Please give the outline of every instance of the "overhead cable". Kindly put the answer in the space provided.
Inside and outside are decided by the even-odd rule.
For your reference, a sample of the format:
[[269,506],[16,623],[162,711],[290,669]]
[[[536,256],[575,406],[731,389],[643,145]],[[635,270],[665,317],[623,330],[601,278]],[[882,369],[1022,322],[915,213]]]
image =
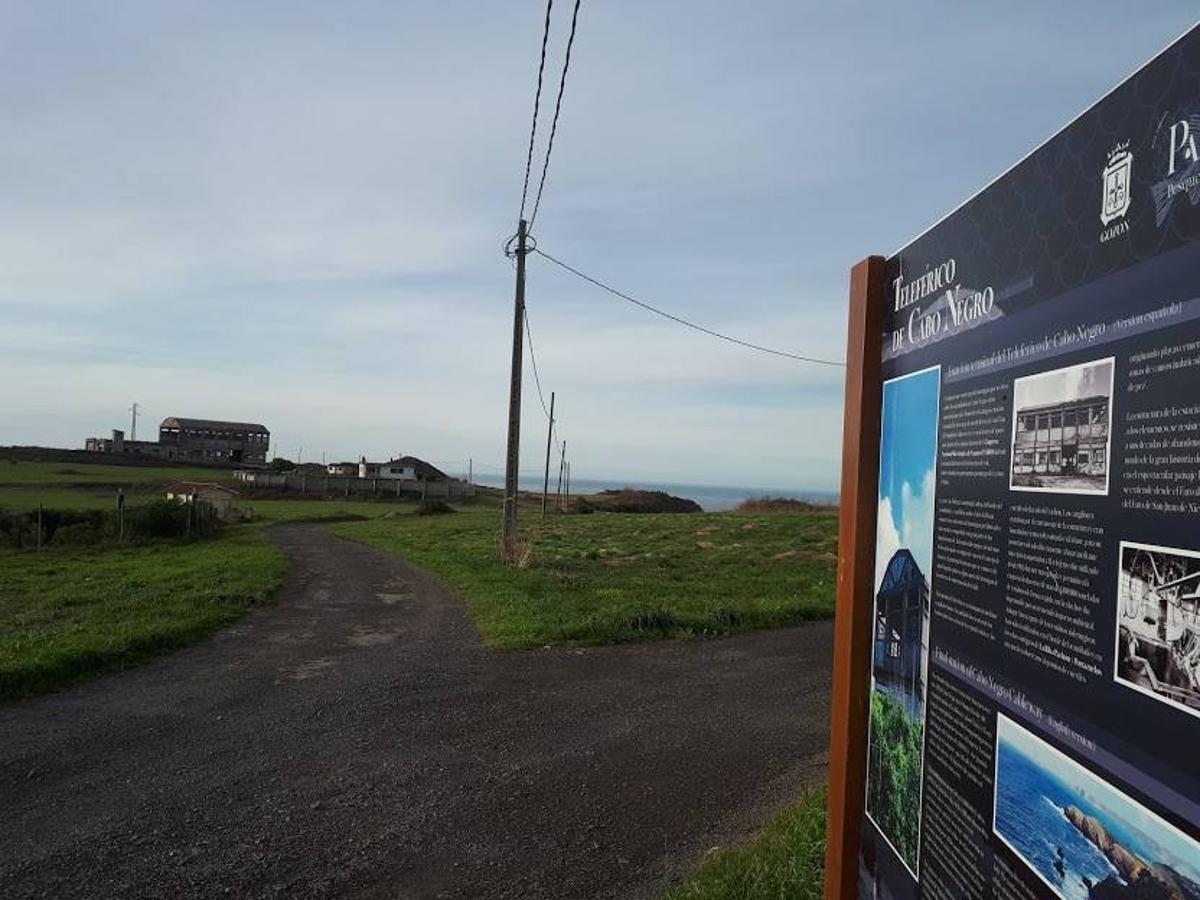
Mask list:
[[615,296],[653,313],[687,327],[719,339],[761,352],[778,356],[815,364],[838,367],[846,367],[844,362],[808,356],[763,346],[721,333],[689,321],[639,300],[614,288],[552,256],[535,247],[534,252],[563,269]]
[[530,230],[536,220],[544,188],[562,103],[566,80],[570,64],[572,46],[575,38],[577,22],[581,0],[576,0],[574,6],[569,34],[555,107],[551,130],[549,136],[541,176],[533,210],[530,219]]
[[553,0],[547,0],[544,28],[537,80],[526,166],[519,219],[523,219],[526,205],[536,133],[547,46]]

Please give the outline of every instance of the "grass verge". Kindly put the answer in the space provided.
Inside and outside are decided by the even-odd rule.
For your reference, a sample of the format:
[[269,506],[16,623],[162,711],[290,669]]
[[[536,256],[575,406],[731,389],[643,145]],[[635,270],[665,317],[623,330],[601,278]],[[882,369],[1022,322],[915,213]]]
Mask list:
[[287,567],[283,554],[256,529],[239,528],[215,540],[193,543],[165,543],[87,551],[24,552],[0,555],[0,701],[9,701],[56,689],[107,672],[122,669],[203,638],[267,600],[284,579]]
[[527,513],[522,526],[527,551],[521,566],[503,566],[497,560],[498,515],[494,510],[469,509],[452,515],[420,517],[406,514],[329,526],[333,533],[382,548],[435,573],[463,594],[486,644],[508,650],[557,643],[600,644],[640,639],[725,634],[833,617],[837,520],[835,511],[823,509],[778,514],[620,515],[554,516],[544,520]]
[[826,842],[826,790],[813,791],[785,810],[757,836],[746,844],[722,850],[709,858],[681,884],[664,890],[663,900],[819,900],[823,895],[824,861]]

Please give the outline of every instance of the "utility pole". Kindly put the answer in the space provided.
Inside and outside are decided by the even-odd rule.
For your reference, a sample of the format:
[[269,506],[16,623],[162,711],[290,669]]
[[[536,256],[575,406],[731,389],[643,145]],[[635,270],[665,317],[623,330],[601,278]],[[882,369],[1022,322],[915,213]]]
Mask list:
[[561,450],[560,463],[558,475],[558,483],[556,493],[556,504],[558,509],[562,510],[562,496],[563,478],[565,466],[565,459],[566,441],[564,440],[561,445],[560,450]]
[[552,390],[551,398],[546,446],[544,481],[542,504],[542,516],[545,517],[547,509],[548,484],[551,447],[554,424],[555,396],[555,392]]
[[569,509],[570,489],[570,476],[571,462],[567,460],[566,465],[565,501],[564,511]]
[[510,391],[505,488],[501,541],[501,554],[507,562],[512,559],[517,537],[518,470],[519,462],[522,368],[523,360],[523,333],[525,309],[525,295],[526,220],[520,219],[518,227],[516,257],[516,279],[514,305],[512,355],[510,374]]
[[473,458],[469,458],[468,463],[468,484],[473,484]]
[[136,432],[139,403],[133,402],[131,409],[132,417],[130,435],[130,441],[136,441]]

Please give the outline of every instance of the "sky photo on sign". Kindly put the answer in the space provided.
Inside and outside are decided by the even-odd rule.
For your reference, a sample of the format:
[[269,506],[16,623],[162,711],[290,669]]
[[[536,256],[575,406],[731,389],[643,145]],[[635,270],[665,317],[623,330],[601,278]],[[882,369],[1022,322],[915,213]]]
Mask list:
[[880,459],[879,504],[874,586],[878,589],[888,563],[896,551],[903,547],[910,551],[927,580],[931,575],[937,439],[937,426],[940,385],[940,370],[932,369],[886,383],[883,387],[883,402]]

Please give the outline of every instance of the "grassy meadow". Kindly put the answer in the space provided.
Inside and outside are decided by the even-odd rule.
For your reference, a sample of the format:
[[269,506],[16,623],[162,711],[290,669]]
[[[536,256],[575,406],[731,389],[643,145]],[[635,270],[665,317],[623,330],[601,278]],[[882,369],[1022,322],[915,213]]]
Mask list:
[[12,700],[52,690],[107,672],[125,668],[208,635],[262,603],[282,584],[287,568],[283,554],[256,529],[237,528],[213,540],[191,543],[169,542],[81,551],[70,550],[0,553],[0,700]]
[[209,468],[104,465],[98,464],[16,461],[0,459],[0,509],[23,512],[35,509],[41,504],[47,508],[79,510],[115,507],[118,490],[124,490],[128,505],[160,499],[165,485],[182,480],[205,481],[219,481],[229,473]]
[[664,890],[663,900],[820,900],[824,895],[823,887],[826,840],[826,792],[822,789],[808,794],[789,807],[747,844],[714,851],[683,884]]
[[[833,616],[837,521],[834,509],[761,508],[735,513],[540,515],[531,508],[522,509],[523,556],[518,566],[500,565],[497,550],[499,512],[489,495],[448,515],[416,515],[414,503],[343,498],[245,499],[256,515],[253,524],[228,527],[216,539],[192,542],[164,541],[81,550],[52,546],[41,551],[0,551],[0,700],[26,696],[140,661],[208,634],[264,601],[285,577],[286,561],[262,532],[263,526],[288,521],[312,521],[343,537],[373,545],[435,573],[462,595],[486,644],[499,650],[555,644],[601,644],[634,640],[715,635],[779,626]],[[131,505],[155,501],[166,484],[181,479],[222,480],[220,470],[0,461],[0,509],[98,509],[114,503],[117,486],[125,489]]]
[[521,521],[526,553],[518,566],[497,564],[498,515],[494,509],[471,509],[440,516],[400,515],[328,526],[333,533],[381,548],[435,573],[462,594],[486,643],[493,648],[515,649],[559,643],[598,644],[643,639],[725,634],[832,617],[834,609],[837,515],[832,508],[789,512],[625,515],[604,513],[548,517],[525,511]]

